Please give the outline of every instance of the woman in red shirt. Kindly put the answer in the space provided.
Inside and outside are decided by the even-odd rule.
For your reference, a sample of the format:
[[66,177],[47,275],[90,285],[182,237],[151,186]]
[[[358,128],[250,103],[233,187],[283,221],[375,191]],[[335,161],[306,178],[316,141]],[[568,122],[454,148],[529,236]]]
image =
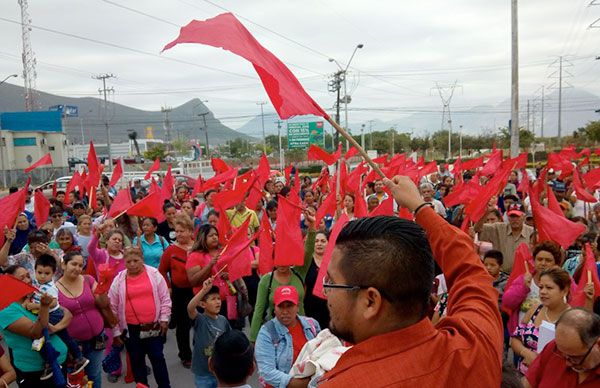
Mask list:
[[172,313],[171,320],[176,326],[176,336],[179,354],[178,355],[184,367],[190,370],[191,366],[192,353],[190,346],[190,336],[191,322],[187,313],[187,306],[194,294],[192,287],[187,277],[186,266],[188,254],[192,247],[193,243],[193,223],[187,214],[179,214],[175,219],[174,226],[175,224],[176,241],[165,250],[160,260],[159,271],[162,274],[171,290],[172,306]]

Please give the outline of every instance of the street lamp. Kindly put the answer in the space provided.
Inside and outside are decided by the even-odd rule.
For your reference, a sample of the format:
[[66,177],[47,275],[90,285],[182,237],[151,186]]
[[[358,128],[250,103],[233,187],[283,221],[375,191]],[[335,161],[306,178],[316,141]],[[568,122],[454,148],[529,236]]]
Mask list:
[[[361,49],[365,46],[362,44],[358,44],[355,48],[344,70],[341,65],[333,58],[329,58],[329,62],[335,62],[338,67],[343,78],[344,91],[344,95],[343,99],[345,112],[345,129],[348,130],[348,107],[349,97],[347,94],[347,86],[346,79],[347,71],[358,49]],[[349,143],[346,139],[346,150],[350,149],[349,148]],[[338,107],[340,102],[339,97],[339,92],[338,95],[338,102],[337,100]],[[334,147],[335,150],[335,144]]]
[[12,74],[8,76],[1,81],[0,80],[0,85],[4,83],[10,78],[14,77],[18,77],[18,74]]

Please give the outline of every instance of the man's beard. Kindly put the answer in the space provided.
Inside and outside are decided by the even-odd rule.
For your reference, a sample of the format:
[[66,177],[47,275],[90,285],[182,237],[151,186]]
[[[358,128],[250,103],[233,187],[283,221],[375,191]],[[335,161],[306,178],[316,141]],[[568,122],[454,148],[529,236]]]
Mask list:
[[331,320],[330,321],[329,326],[329,330],[330,330],[332,334],[344,341],[348,342],[352,344],[355,344],[354,336],[352,332],[348,330],[338,330],[335,326]]

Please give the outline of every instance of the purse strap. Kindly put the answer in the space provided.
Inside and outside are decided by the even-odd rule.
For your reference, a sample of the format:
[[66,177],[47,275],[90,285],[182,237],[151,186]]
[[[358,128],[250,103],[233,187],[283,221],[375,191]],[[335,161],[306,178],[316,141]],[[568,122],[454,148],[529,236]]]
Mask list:
[[138,316],[130,297],[128,293],[128,278],[127,274],[125,274],[126,286],[125,291],[126,297],[130,304],[132,310],[137,320],[139,325],[143,324],[141,322],[141,321]]

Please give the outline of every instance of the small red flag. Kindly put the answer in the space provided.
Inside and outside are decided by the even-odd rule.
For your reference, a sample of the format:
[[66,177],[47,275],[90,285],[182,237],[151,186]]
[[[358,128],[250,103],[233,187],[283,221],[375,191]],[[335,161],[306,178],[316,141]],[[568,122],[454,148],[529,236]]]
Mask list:
[[256,170],[256,173],[257,177],[261,190],[269,179],[271,171],[271,168],[268,161],[267,157],[263,153],[259,161],[259,164]]
[[195,198],[197,194],[201,193],[204,189],[203,190],[204,181],[200,173],[198,176],[198,179],[196,179],[193,190],[191,196],[193,198]]
[[347,214],[343,213],[333,226],[329,240],[324,253],[322,262],[317,275],[317,279],[314,287],[312,291],[314,295],[323,299],[327,299],[323,293],[323,280],[327,272],[329,264],[331,260],[332,254],[335,247],[337,238],[338,238],[339,234],[343,228],[349,221]]
[[232,169],[226,162],[219,158],[211,158],[211,164],[212,168],[216,175],[217,174],[221,174],[228,171]]
[[28,173],[33,170],[39,167],[46,165],[52,165],[53,161],[50,153],[48,153],[45,155],[36,162],[29,167],[24,170],[25,173]]
[[502,164],[507,164],[516,163],[516,165],[512,168],[516,170],[525,169],[526,167],[528,154],[524,152],[524,153],[519,154],[517,157],[505,160]]
[[216,175],[209,179],[205,181],[202,185],[202,190],[205,191],[211,188],[218,188],[221,183],[225,182],[230,181],[237,177],[238,171],[237,169],[233,169],[228,171],[221,174]]
[[387,162],[388,154],[385,154],[383,155],[373,159],[373,162],[377,164],[386,164]]
[[334,154],[330,154],[315,144],[311,144],[308,151],[308,161],[315,160],[319,160],[324,162],[328,165],[334,164],[337,160],[335,153]]
[[251,186],[250,192],[246,200],[246,205],[249,209],[254,210],[256,209],[259,203],[264,196],[264,194],[261,188],[260,188],[258,180],[257,180],[252,187]]
[[7,307],[12,303],[20,300],[25,296],[37,291],[36,288],[8,274],[0,275],[0,287],[4,291],[0,293],[0,310],[1,310]]
[[214,203],[224,210],[229,209],[238,204],[242,202],[250,191],[256,179],[251,175],[244,178],[240,177],[236,178],[235,189],[229,190],[224,190],[215,194],[213,199]]
[[20,190],[7,196],[3,197],[0,201],[0,247],[4,244],[5,239],[4,232],[4,228],[7,227],[13,230],[17,216],[24,210],[27,193],[29,188],[30,177],[24,187]]
[[167,172],[163,180],[161,189],[162,197],[163,201],[172,199],[174,187],[175,183],[175,179],[173,177],[171,163],[170,165],[169,163]]
[[202,21],[194,20],[187,25],[181,28],[178,38],[164,47],[163,51],[181,43],[199,43],[225,49],[244,58],[252,63],[259,76],[274,107],[282,120],[298,115],[314,114],[328,119],[329,117],[325,112],[305,91],[297,79],[283,63],[269,51],[263,47],[237,19],[230,13],[225,13],[213,18]]
[[153,175],[151,174],[155,171],[158,171],[160,167],[160,162],[159,158],[157,158],[144,177],[144,179],[148,180]]
[[485,176],[489,176],[493,174],[500,168],[502,164],[503,156],[502,150],[494,150],[491,154],[488,160],[481,171],[481,175]]
[[36,190],[34,194],[34,217],[38,228],[45,224],[49,217],[49,212],[51,205],[49,201],[45,196],[42,191]]
[[119,159],[115,166],[113,171],[111,177],[109,184],[110,187],[114,187],[122,177],[123,175],[123,168],[122,163],[123,163],[122,159]]
[[380,216],[393,216],[394,214],[393,207],[394,201],[393,197],[389,196],[389,197],[381,202],[369,215],[369,217]]
[[423,167],[422,169],[417,172],[419,172],[419,176],[422,177],[438,171],[437,162],[434,160]]
[[218,210],[219,214],[218,222],[216,227],[219,235],[219,242],[223,245],[225,245],[227,241],[231,234],[232,229],[231,224],[225,209],[221,205],[221,204],[215,201],[215,206]]
[[463,171],[465,171],[479,168],[483,166],[484,162],[484,158],[482,155],[481,157],[464,161],[461,162],[461,166]]
[[304,251],[303,240],[300,225],[300,219],[301,211],[298,207],[291,203],[286,198],[279,196],[278,202],[276,232],[274,266],[303,265],[304,259]]
[[[93,186],[97,187],[100,183],[100,169],[96,153],[95,148],[91,140],[88,153],[88,167],[87,182],[87,186]],[[79,189],[80,193],[84,191],[82,188]]]
[[600,167],[591,170],[582,176],[584,183],[585,181],[585,186],[591,189],[597,189],[600,185]]
[[274,251],[273,240],[273,232],[270,223],[269,218],[265,213],[261,220],[261,224],[259,238],[259,247],[260,251],[259,260],[258,273],[262,275],[266,274],[272,271],[274,267],[274,260],[273,255]]
[[118,215],[125,212],[132,206],[133,206],[133,202],[131,196],[131,192],[129,188],[125,188],[120,190],[115,197],[108,212],[108,217],[114,218]]
[[355,198],[354,199],[354,217],[358,218],[367,217],[368,213],[367,205],[365,199],[362,195],[358,189],[354,193]]
[[[534,268],[534,264],[533,260],[532,255],[526,243],[521,243],[515,251],[513,266],[512,270],[507,281],[505,289],[509,289],[511,284],[520,276],[524,274],[526,270],[525,262],[527,262],[530,270]],[[501,308],[510,314],[511,311],[503,307]]]
[[586,284],[591,280],[594,285],[594,296],[593,300],[595,301],[600,294],[600,280],[598,277],[596,262],[592,249],[589,243],[585,243],[584,253],[585,261],[579,278],[577,282],[577,289],[570,304],[574,307],[583,307],[585,304],[586,298],[584,290]]
[[83,180],[79,172],[80,171],[75,171],[75,172],[69,181],[66,188],[65,193],[65,204],[68,206],[70,202],[69,195],[75,188],[76,187],[78,187],[80,193],[84,193]]
[[[498,171],[494,171],[495,174],[485,186],[482,186],[478,196],[473,198],[465,207],[465,212],[471,220],[480,220],[486,211],[487,205],[491,197],[499,193],[505,186],[509,176],[515,165],[506,164]],[[498,164],[499,168],[501,164],[502,151],[499,150],[500,159],[496,158],[494,164]],[[484,169],[489,165],[487,163]]]
[[159,190],[155,190],[129,208],[126,213],[131,216],[146,217],[150,217],[158,219],[161,219],[163,216],[162,208],[163,204],[161,192]]
[[547,208],[551,210],[552,212],[561,217],[565,217],[563,212],[553,191],[546,185],[547,198],[548,202],[547,204]]
[[583,185],[579,176],[579,172],[576,168],[573,172],[573,182],[575,193],[577,198],[585,202],[589,202],[594,203],[598,201],[593,195],[589,193]]
[[444,196],[443,202],[446,207],[452,207],[456,205],[469,203],[472,199],[476,197],[481,190],[478,180],[472,178],[470,181],[454,188],[445,198]]
[[344,156],[344,159],[347,160],[359,154],[358,148],[357,150],[353,145],[346,153]]
[[217,263],[217,267],[220,269],[227,265],[228,266],[227,271],[229,273],[230,281],[236,280],[243,276],[251,274],[251,260],[243,260],[248,257],[242,254],[248,247],[253,240],[248,238],[248,227],[250,222],[250,218],[249,216],[242,225],[234,231],[230,238],[227,239],[227,243],[221,252],[220,257]]
[[323,218],[327,215],[334,215],[335,213],[337,204],[335,192],[330,192],[318,208],[315,216],[316,220],[315,224],[318,228]]

